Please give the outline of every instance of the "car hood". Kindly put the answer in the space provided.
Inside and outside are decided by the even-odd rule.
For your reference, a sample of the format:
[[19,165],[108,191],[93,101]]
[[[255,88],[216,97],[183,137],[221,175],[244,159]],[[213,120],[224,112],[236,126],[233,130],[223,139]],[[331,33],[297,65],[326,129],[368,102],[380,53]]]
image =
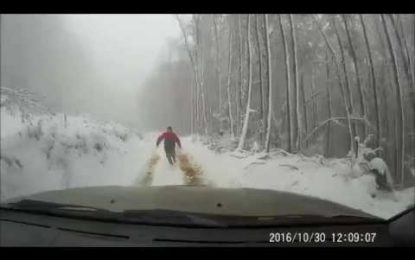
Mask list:
[[43,192],[13,199],[6,202],[17,202],[21,200],[31,200],[68,205],[99,208],[121,213],[126,210],[167,210],[205,214],[236,216],[273,216],[296,215],[316,215],[325,217],[348,216],[378,218],[362,211],[322,199],[281,191],[244,188],[222,188],[198,186],[169,186],[147,187],[103,186],[97,187],[87,187]]

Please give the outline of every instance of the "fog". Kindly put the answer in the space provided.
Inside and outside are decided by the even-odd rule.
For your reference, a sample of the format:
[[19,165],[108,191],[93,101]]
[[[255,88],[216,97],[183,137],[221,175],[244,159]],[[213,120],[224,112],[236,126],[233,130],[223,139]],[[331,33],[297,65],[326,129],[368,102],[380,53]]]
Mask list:
[[180,36],[180,32],[177,23],[172,15],[1,15],[1,86],[11,88],[26,88],[42,96],[45,103],[57,112],[78,113],[91,113],[94,117],[118,121],[131,126],[141,128],[141,123],[139,117],[138,97],[142,84],[146,79],[159,61],[165,59],[167,42]]

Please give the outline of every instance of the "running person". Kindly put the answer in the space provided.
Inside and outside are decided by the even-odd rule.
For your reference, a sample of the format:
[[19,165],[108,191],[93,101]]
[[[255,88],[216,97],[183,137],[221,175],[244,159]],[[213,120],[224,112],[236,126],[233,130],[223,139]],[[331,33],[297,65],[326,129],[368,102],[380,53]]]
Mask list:
[[167,158],[170,164],[172,165],[176,162],[175,149],[176,142],[181,149],[181,143],[179,139],[175,133],[173,131],[171,126],[167,127],[167,131],[163,133],[158,137],[156,145],[158,147],[161,141],[164,139],[164,147],[166,155]]

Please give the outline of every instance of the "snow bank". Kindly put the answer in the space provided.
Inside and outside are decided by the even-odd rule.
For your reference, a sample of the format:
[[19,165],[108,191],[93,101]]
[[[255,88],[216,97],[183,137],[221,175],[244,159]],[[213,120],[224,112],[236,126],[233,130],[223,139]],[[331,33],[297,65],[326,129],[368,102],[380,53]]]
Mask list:
[[2,107],[1,114],[1,197],[2,201],[11,197],[29,194],[46,190],[99,185],[130,185],[132,181],[140,173],[140,168],[148,155],[140,152],[142,143],[139,135],[126,128],[114,123],[96,122],[87,117],[81,116],[66,116],[62,114],[52,115],[33,115],[30,121],[21,122],[19,112],[12,114]]

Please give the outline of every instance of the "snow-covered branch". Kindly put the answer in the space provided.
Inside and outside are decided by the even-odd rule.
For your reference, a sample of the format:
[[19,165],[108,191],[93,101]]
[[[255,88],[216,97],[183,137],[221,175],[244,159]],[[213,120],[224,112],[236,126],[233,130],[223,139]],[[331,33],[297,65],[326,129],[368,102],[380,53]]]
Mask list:
[[[338,124],[341,125],[343,125],[338,122],[340,120],[348,120],[348,118],[346,117],[334,117],[327,119],[321,123],[309,133],[307,137],[304,140],[304,142],[306,142],[311,138],[319,131],[324,128],[325,125],[330,122],[333,122]],[[350,120],[353,121],[359,122],[365,124],[370,128],[374,128],[373,127],[369,121],[367,119],[358,117],[350,117]]]

